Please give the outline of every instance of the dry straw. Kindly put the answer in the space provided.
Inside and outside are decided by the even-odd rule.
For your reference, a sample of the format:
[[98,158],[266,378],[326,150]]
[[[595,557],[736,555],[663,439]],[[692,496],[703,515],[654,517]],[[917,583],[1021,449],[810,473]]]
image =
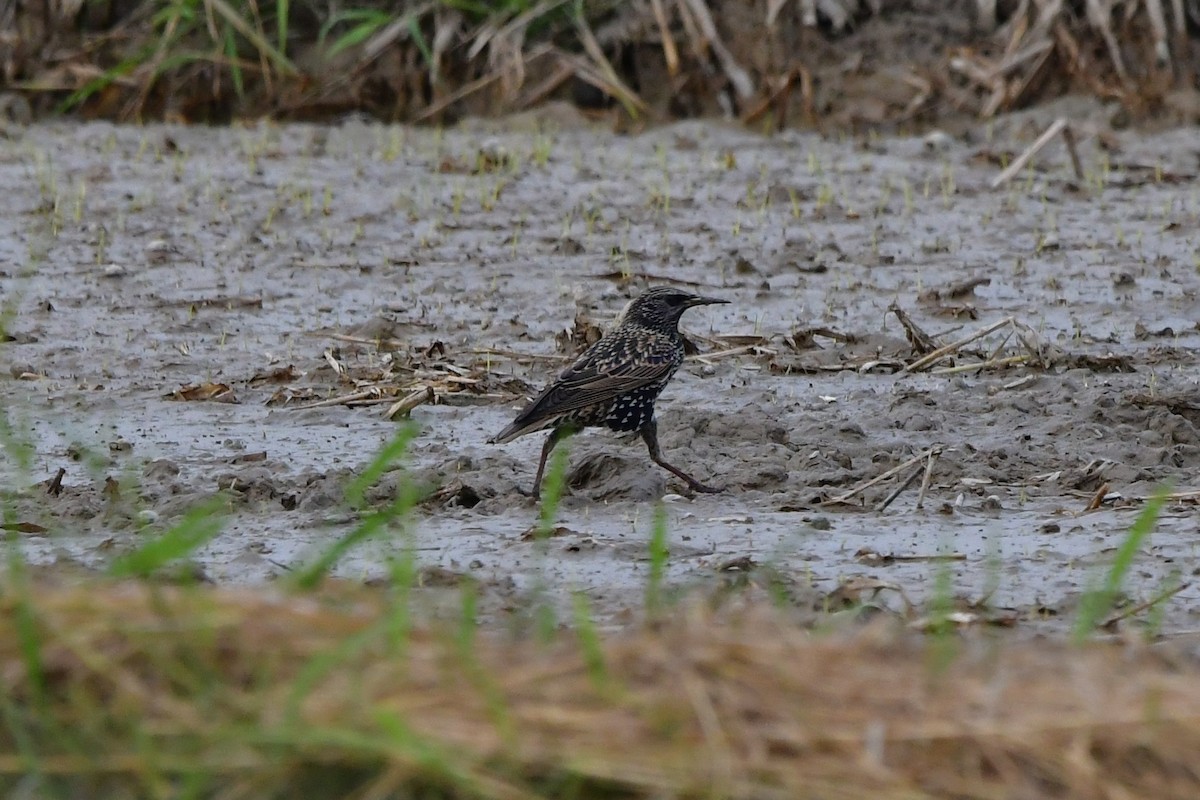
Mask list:
[[429,790],[439,797],[1018,798],[1200,797],[1200,666],[1174,649],[1113,643],[1087,645],[927,639],[880,628],[824,637],[796,628],[773,609],[741,609],[735,619],[717,618],[700,606],[685,607],[663,622],[587,645],[588,637],[565,631],[549,644],[478,635],[470,625],[411,632],[395,625],[383,595],[357,588],[327,589],[320,595],[288,596],[258,591],[120,583],[36,589],[3,599],[0,651],[6,691],[0,784],[11,787],[32,773],[77,789],[148,796],[182,784],[212,789],[199,795],[237,798],[285,796],[296,787],[321,785],[324,797],[400,797]]

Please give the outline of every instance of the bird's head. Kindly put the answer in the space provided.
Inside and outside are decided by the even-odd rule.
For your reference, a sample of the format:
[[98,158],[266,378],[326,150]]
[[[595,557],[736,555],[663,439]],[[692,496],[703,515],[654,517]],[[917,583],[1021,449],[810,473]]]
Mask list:
[[727,300],[700,296],[691,292],[673,287],[656,287],[650,289],[629,303],[621,315],[620,322],[624,324],[636,324],[652,328],[666,328],[675,330],[682,313],[691,307],[703,305],[729,303]]

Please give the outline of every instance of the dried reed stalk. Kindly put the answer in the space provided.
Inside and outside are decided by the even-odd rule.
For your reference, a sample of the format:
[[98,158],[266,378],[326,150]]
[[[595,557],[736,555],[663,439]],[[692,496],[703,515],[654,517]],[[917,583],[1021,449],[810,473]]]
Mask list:
[[[781,798],[1036,797],[1141,797],[1171,800],[1200,796],[1200,666],[1185,650],[1113,644],[1074,646],[1043,641],[961,642],[953,662],[932,658],[931,644],[887,627],[867,628],[861,635],[816,637],[788,622],[777,609],[753,606],[724,617],[690,604],[653,626],[601,638],[589,651],[568,631],[549,644],[508,637],[416,630],[398,639],[383,594],[334,584],[319,598],[259,591],[94,583],[84,586],[44,586],[0,599],[0,652],[9,722],[0,733],[0,784],[11,785],[31,768],[88,785],[151,789],[208,775],[227,797],[254,797],[307,780],[357,780],[354,796],[419,795],[530,798],[567,785],[579,796]],[[12,732],[35,709],[39,723]],[[36,661],[30,658],[30,635],[36,636]]]

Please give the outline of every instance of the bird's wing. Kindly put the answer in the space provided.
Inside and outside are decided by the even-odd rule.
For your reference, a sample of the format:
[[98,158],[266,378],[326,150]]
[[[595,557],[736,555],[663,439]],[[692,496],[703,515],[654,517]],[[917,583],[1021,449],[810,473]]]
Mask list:
[[502,442],[545,427],[548,422],[562,415],[608,401],[634,390],[667,379],[677,366],[677,354],[671,342],[653,340],[630,343],[629,350],[623,351],[594,346],[561,373],[557,379],[537,396],[505,430],[492,441]]

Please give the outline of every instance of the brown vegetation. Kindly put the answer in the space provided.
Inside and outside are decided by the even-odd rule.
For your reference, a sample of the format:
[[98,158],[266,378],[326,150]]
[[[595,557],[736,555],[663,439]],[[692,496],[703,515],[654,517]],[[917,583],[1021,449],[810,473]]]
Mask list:
[[777,610],[752,606],[719,618],[697,605],[631,633],[602,638],[585,625],[543,644],[477,634],[469,621],[437,631],[408,631],[396,606],[370,590],[343,588],[298,598],[261,591],[173,588],[133,583],[93,583],[71,588],[42,587],[4,597],[0,653],[7,684],[0,770],[10,788],[24,774],[92,796],[141,795],[189,781],[198,796],[265,797],[321,786],[325,796],[399,797],[424,787],[437,796],[956,798],[1037,797],[1195,797],[1200,790],[1200,666],[1179,648],[1121,643],[1082,645],[913,637],[891,627],[868,627],[853,635],[819,635],[796,628]]
[[29,1],[9,4],[1,20],[0,55],[8,116],[26,118],[59,109],[80,109],[85,116],[123,119],[164,118],[192,122],[263,116],[320,119],[356,110],[396,121],[447,121],[463,115],[515,112],[557,97],[645,120],[721,114],[768,126],[836,127],[930,122],[948,115],[987,116],[1074,90],[1119,101],[1135,116],[1166,111],[1192,119],[1200,108],[1195,98],[1199,11],[1196,0],[1051,0],[926,2],[821,0],[710,3],[703,0],[568,3],[564,1],[475,3],[458,0],[342,7],[310,1],[261,4],[253,0],[116,0],[54,3]]

